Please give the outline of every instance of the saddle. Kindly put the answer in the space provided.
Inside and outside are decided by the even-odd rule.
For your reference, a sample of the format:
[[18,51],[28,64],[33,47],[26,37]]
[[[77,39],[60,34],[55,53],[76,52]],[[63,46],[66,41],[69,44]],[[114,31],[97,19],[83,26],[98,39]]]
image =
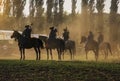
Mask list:
[[24,44],[22,45],[27,44],[31,44],[31,42],[32,38],[23,37],[22,42],[21,40],[21,44]]

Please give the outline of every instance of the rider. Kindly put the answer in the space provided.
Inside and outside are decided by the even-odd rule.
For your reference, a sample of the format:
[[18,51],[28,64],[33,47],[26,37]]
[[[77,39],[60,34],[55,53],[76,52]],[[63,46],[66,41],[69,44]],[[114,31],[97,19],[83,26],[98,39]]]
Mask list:
[[25,25],[25,28],[22,34],[23,36],[27,38],[31,38],[31,35],[32,29],[30,25]]
[[104,39],[104,37],[102,33],[100,32],[99,31],[98,42],[101,43],[102,43]]
[[51,30],[49,35],[49,39],[56,39],[57,37],[57,29],[53,26],[54,27],[50,27],[50,31]]
[[93,33],[91,32],[93,31],[89,31],[88,40],[89,41],[93,41],[94,37]]
[[65,42],[66,41],[69,39],[69,32],[67,28],[67,26],[64,30],[63,37]]

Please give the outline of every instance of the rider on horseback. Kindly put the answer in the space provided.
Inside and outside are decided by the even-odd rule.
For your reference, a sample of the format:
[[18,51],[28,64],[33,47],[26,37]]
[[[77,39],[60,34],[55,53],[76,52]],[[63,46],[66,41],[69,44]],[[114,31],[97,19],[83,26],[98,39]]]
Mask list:
[[99,31],[98,42],[98,43],[102,43],[104,39],[104,37],[102,33],[100,32]]
[[50,31],[51,30],[49,35],[49,39],[53,39],[53,40],[57,38],[57,29],[54,27],[50,27]]
[[25,25],[25,29],[22,34],[23,36],[27,38],[31,38],[31,34],[32,30],[30,25]]
[[88,38],[88,41],[93,41],[94,40],[94,36],[92,32],[90,30],[89,33],[87,40]]
[[54,45],[52,46],[55,47],[57,38],[57,30],[54,26],[49,28],[50,30],[50,32],[47,44],[45,45],[49,45],[47,47]]
[[87,47],[92,45],[90,44],[92,44],[94,40],[94,36],[92,32],[93,31],[89,31],[89,34],[87,38],[87,42],[85,46],[85,48],[89,48]]
[[67,28],[67,26],[64,30],[63,37],[65,42],[66,41],[69,39],[69,32]]

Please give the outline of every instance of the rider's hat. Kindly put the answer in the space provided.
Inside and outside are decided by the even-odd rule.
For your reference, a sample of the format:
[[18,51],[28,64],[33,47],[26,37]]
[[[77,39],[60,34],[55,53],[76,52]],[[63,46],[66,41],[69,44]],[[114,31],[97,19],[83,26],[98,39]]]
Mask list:
[[92,31],[89,31],[89,33],[92,33]]
[[25,28],[29,28],[29,25],[25,25]]
[[54,28],[54,26],[50,27],[49,29],[53,30]]
[[62,30],[67,31],[67,27],[64,29]]

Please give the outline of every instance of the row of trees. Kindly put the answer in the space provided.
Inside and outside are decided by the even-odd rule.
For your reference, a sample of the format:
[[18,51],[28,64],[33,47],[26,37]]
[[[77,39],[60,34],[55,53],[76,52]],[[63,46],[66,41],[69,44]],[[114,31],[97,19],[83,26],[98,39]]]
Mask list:
[[[98,30],[99,32],[103,32],[107,29],[110,33],[110,38],[113,42],[114,41],[119,39],[120,30],[119,25],[119,14],[117,14],[118,7],[119,1],[120,0],[111,0],[110,13],[106,15],[103,11],[104,11],[105,3],[104,5],[105,0],[80,0],[83,2],[81,4],[82,10],[80,14],[75,11],[76,10],[76,6],[77,0],[70,0],[72,4],[71,7],[72,12],[68,15],[65,13],[63,5],[65,0],[47,0],[46,2],[47,10],[48,11],[44,12],[45,10],[43,7],[43,6],[45,2],[44,0],[29,0],[29,14],[26,18],[24,15],[23,11],[25,7],[27,0],[1,0],[1,6],[3,3],[3,15],[0,16],[3,17],[4,15],[4,22],[3,26],[9,27],[7,26],[14,26],[18,28],[19,26],[19,28],[23,27],[26,23],[34,23],[35,26],[33,27],[36,27],[36,30],[41,29],[39,30],[44,29],[49,26],[52,25],[59,27],[59,25],[60,25],[67,22],[68,21],[70,23],[77,19],[81,24],[81,30],[84,30],[80,33],[85,33],[87,29],[88,30],[92,30],[94,31]],[[95,13],[95,9],[97,9],[97,13]],[[106,26],[106,24],[109,28],[105,28]],[[107,19],[107,24],[106,22]],[[94,2],[96,1],[96,3]],[[2,20],[1,21],[2,23]],[[12,25],[11,24],[12,22]]]

